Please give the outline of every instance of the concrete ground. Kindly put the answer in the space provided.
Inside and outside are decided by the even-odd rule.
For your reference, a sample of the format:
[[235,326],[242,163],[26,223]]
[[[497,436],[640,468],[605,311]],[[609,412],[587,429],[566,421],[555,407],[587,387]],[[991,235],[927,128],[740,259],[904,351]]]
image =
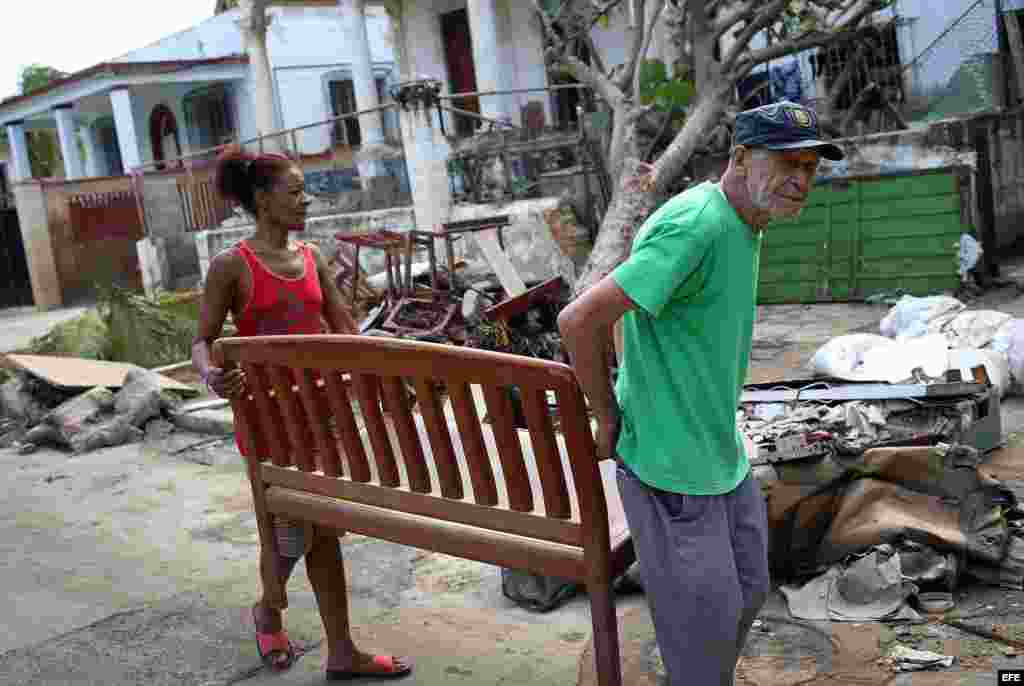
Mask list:
[[[144,443],[75,456],[45,449],[29,455],[0,449],[0,466],[7,475],[0,486],[0,574],[6,591],[0,598],[0,685],[174,685],[194,686],[323,684],[320,621],[302,563],[291,581],[287,628],[304,654],[287,674],[270,674],[260,668],[248,608],[258,595],[257,536],[246,477],[231,440],[153,427]],[[583,655],[583,683],[593,683],[589,657],[590,620],[585,595],[546,615],[523,610],[502,596],[499,568],[349,535],[343,541],[356,639],[366,649],[409,656],[416,664],[415,675],[398,683],[492,685],[577,684]],[[1015,664],[999,644],[961,635],[923,636],[917,646],[963,653],[962,664],[941,674],[900,675],[895,681],[875,661],[898,636],[880,624],[822,626],[814,629],[785,622],[785,607],[777,596],[766,609],[763,629],[755,632],[738,676],[741,684],[915,684],[992,683],[995,660]],[[795,377],[815,349],[832,337],[853,331],[873,331],[888,308],[848,305],[762,307],[757,328],[751,380]],[[643,595],[622,594],[619,601],[628,684],[658,684],[658,663]],[[960,610],[988,613],[980,621],[1024,629],[1024,593],[972,586],[958,600]],[[1004,403],[1004,429],[1011,434],[1024,426],[1024,401]],[[1024,473],[1014,449],[1000,457],[1004,474]],[[1003,309],[1024,311],[1024,301],[1007,291]]]

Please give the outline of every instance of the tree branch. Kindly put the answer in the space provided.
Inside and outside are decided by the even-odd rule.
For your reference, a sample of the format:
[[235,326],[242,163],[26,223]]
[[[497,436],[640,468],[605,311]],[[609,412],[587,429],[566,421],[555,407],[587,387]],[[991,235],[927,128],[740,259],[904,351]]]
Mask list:
[[594,67],[599,73],[607,75],[608,73],[605,61],[602,55],[593,40],[591,34],[586,34],[584,37]]
[[654,137],[651,142],[646,153],[639,159],[644,162],[651,162],[651,157],[658,143],[667,133],[671,125],[673,117],[671,112],[667,112],[665,117],[665,121],[658,132]]
[[748,49],[750,41],[761,31],[775,22],[787,4],[787,0],[773,0],[768,4],[764,6],[758,11],[755,19],[748,22],[723,60],[721,64],[723,72],[730,71],[737,63],[741,55]]
[[840,26],[830,31],[814,31],[799,37],[757,50],[750,52],[734,66],[735,74],[740,78],[748,73],[756,65],[817,47],[823,47],[837,42],[856,37],[864,28],[857,25],[865,18],[878,9],[878,4],[872,0]]
[[644,28],[644,35],[643,44],[637,62],[634,66],[633,83],[632,94],[635,100],[639,102],[640,96],[640,86],[642,67],[650,48],[653,37],[655,25],[660,18],[664,9],[665,4],[665,0],[656,0],[649,18]]
[[577,58],[572,56],[562,56],[560,59],[578,81],[589,87],[603,99],[611,108],[618,108],[627,98],[625,94],[613,81],[602,74],[600,74]]
[[633,6],[634,12],[632,21],[633,27],[632,43],[628,54],[630,55],[625,68],[617,80],[616,85],[623,90],[629,89],[634,81],[634,75],[641,59],[640,54],[644,44],[645,12],[646,0],[633,0]]
[[727,30],[745,20],[749,21],[756,13],[757,9],[757,0],[749,0],[749,2],[741,3],[737,8],[730,12],[724,14],[713,22],[711,29],[715,39],[718,40]]

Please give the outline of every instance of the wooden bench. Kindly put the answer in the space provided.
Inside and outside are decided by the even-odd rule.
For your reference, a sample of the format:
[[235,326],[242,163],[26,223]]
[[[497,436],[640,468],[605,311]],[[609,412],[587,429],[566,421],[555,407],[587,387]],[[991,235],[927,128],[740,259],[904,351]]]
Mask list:
[[[214,359],[229,367],[239,364],[246,373],[248,397],[233,401],[237,432],[248,447],[248,468],[261,537],[265,591],[285,597],[275,571],[276,545],[270,522],[275,515],[513,569],[576,580],[586,585],[590,601],[599,684],[606,686],[622,684],[612,583],[635,559],[614,476],[614,462],[598,463],[583,395],[570,367],[554,362],[466,348],[374,337],[322,335],[221,339],[214,345]],[[525,417],[526,430],[517,427],[515,416]]]

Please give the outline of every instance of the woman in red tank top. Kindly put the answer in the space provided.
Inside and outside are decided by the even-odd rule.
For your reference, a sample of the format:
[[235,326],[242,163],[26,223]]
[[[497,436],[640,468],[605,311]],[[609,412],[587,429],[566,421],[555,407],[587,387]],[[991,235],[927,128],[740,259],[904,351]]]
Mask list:
[[[334,333],[357,333],[357,328],[330,274],[325,261],[316,246],[291,239],[292,232],[304,230],[308,202],[302,170],[288,158],[278,155],[249,156],[236,147],[220,155],[217,168],[217,189],[226,199],[238,203],[256,219],[257,228],[251,237],[217,255],[211,262],[205,283],[197,337],[193,346],[193,363],[211,389],[221,397],[233,397],[244,391],[244,374],[239,370],[226,371],[211,365],[211,345],[220,336],[229,311],[240,336]],[[391,656],[367,654],[355,648],[349,626],[345,575],[339,542],[335,536],[321,536],[317,530],[277,519],[274,526],[279,554],[278,567],[286,584],[299,558],[305,556],[308,575],[316,595],[328,639],[327,680],[369,676],[396,677],[412,671],[408,661]],[[284,670],[294,662],[295,652],[283,628],[282,609],[265,597],[252,607],[259,653],[268,667]],[[246,455],[245,445],[239,445],[240,453]]]

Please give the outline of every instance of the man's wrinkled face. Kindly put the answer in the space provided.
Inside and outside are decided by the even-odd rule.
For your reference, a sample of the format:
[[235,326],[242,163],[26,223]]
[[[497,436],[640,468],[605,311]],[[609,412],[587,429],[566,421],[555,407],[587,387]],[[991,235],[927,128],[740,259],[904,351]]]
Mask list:
[[759,149],[750,151],[746,176],[748,194],[754,210],[769,215],[772,219],[797,217],[803,209],[820,162],[820,153],[815,150],[773,151]]

